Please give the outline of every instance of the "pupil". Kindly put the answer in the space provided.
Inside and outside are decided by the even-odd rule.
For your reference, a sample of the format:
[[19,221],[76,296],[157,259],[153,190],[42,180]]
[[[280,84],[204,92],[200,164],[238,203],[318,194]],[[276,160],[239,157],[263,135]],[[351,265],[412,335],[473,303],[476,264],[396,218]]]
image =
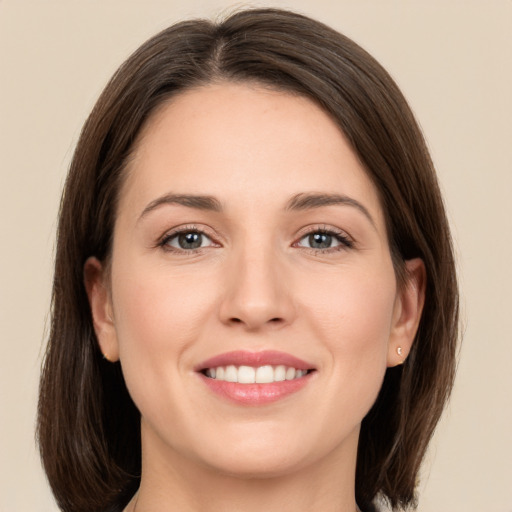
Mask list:
[[201,247],[202,241],[202,237],[201,233],[189,232],[190,233],[180,234],[178,240],[179,244],[182,249],[193,249]]
[[316,233],[309,236],[310,247],[319,249],[328,248],[331,246],[332,236],[327,234],[321,233]]

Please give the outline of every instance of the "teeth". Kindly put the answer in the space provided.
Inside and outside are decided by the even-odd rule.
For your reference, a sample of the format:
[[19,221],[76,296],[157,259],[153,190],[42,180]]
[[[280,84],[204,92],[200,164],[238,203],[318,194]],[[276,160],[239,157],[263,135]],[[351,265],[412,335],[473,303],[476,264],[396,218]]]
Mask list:
[[303,377],[307,374],[307,370],[301,370],[291,367],[287,367],[283,365],[274,366],[268,365],[257,367],[243,366],[237,367],[233,365],[223,367],[209,368],[204,373],[209,377],[218,380],[230,382],[236,382],[245,384],[258,383],[262,384],[265,383],[280,382],[286,380],[292,380]]
[[293,368],[287,368],[285,376],[286,380],[292,380],[295,378],[296,374],[296,370]]
[[231,365],[226,367],[224,380],[225,380],[229,382],[238,382],[238,374],[237,369],[235,366]]
[[270,366],[266,365],[268,366],[262,366],[257,368],[256,371],[256,383],[269,383],[274,382],[274,369]]
[[238,375],[237,382],[242,383],[255,383],[256,381],[256,372],[254,368],[252,367],[244,366],[240,366],[238,370]]
[[282,365],[278,366],[274,369],[274,380],[277,381],[284,381],[286,378],[286,367]]

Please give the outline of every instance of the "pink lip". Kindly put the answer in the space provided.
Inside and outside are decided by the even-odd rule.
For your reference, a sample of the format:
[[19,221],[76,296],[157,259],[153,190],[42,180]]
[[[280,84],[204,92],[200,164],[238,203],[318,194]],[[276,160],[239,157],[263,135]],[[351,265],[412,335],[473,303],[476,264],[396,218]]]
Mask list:
[[302,377],[291,380],[262,384],[244,384],[222,381],[207,377],[202,371],[208,368],[231,365],[238,366],[259,366],[270,365],[274,366],[282,365],[302,370],[313,370],[314,366],[287,353],[273,351],[251,352],[243,351],[235,351],[216,356],[205,361],[195,368],[197,374],[208,388],[216,394],[230,401],[240,405],[253,406],[268,404],[279,400],[299,391],[307,385],[316,372],[310,372]]
[[195,371],[201,371],[205,369],[231,365],[238,366],[250,366],[255,367],[267,365],[277,366],[282,365],[302,370],[314,369],[313,365],[292,355],[283,352],[267,350],[258,352],[240,351],[235,351],[229,352],[215,356],[201,363],[195,367]]

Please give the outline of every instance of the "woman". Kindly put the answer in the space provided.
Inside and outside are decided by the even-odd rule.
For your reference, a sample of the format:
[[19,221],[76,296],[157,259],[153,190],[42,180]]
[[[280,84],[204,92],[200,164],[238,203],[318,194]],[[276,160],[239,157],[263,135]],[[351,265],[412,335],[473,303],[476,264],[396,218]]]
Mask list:
[[217,24],[195,20],[174,25],[148,41],[125,62],[106,87],[84,127],[66,183],[60,214],[50,338],[41,383],[38,432],[43,462],[59,506],[65,511],[274,510],[371,511],[383,500],[395,510],[414,506],[418,469],[453,382],[458,318],[457,286],[449,230],[433,167],[420,131],[400,91],[379,64],[352,41],[316,21],[284,10],[244,10]]

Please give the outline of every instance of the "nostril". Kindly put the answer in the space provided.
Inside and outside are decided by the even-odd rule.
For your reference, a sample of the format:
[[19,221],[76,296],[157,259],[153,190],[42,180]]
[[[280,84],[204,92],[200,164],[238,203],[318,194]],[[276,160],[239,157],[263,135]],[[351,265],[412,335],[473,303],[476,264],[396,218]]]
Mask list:
[[[276,317],[269,319],[267,323],[270,324],[278,324],[282,323],[284,319],[280,317]],[[243,323],[245,322],[241,319],[237,317],[233,317],[228,320],[232,323]]]

